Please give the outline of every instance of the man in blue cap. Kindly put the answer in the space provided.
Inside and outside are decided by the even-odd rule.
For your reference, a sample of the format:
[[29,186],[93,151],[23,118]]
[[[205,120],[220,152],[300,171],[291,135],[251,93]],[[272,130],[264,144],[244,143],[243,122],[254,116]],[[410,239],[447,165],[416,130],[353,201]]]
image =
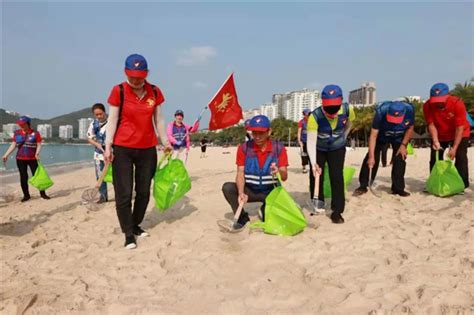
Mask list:
[[[265,199],[278,182],[275,176],[279,173],[283,181],[286,181],[288,174],[287,170],[288,162],[287,151],[282,143],[270,140],[270,121],[265,115],[257,115],[250,120],[246,126],[246,129],[252,132],[252,139],[242,144],[238,147],[236,160],[237,168],[237,173],[235,182],[226,182],[222,188],[224,196],[231,207],[233,212],[235,213],[239,205],[248,202],[262,202],[261,213],[263,222],[265,218],[264,208],[265,206]],[[242,229],[249,220],[248,214],[243,210],[238,220],[238,224]]]
[[[322,92],[322,106],[315,109],[309,117],[307,126],[308,134],[307,146],[311,165],[310,178],[310,192],[312,204],[315,211],[319,211],[319,204],[324,202],[324,195],[323,182],[324,176],[323,172],[325,164],[328,163],[329,175],[331,186],[332,195],[331,206],[332,211],[331,218],[332,222],[338,224],[345,222],[342,216],[345,206],[345,198],[343,172],[345,158],[346,148],[345,148],[347,135],[350,130],[351,123],[355,118],[353,107],[343,102],[343,94],[341,88],[336,85],[327,85]],[[315,176],[319,176],[319,191],[317,199],[314,195]]]
[[461,99],[455,96],[449,95],[449,87],[444,83],[435,83],[430,91],[430,99],[423,105],[423,110],[428,129],[432,139],[432,145],[430,161],[430,171],[436,162],[436,153],[441,161],[444,155],[444,151],[449,147],[448,156],[451,160],[455,159],[455,166],[464,182],[465,188],[469,187],[468,160],[467,153],[469,145],[470,128],[465,105]]
[[[359,176],[360,187],[356,189],[354,195],[362,195],[368,191],[369,181],[373,181],[376,176],[382,152],[386,146],[391,145],[393,150],[391,179],[392,177],[392,193],[404,197],[411,195],[405,191],[405,183],[404,178],[406,166],[407,146],[413,134],[414,128],[414,107],[410,103],[395,101],[388,101],[381,104],[376,108],[369,140],[369,151],[363,161],[361,170]],[[371,169],[371,177],[369,180],[369,169]]]
[[307,172],[306,167],[309,163],[308,153],[307,148],[307,124],[308,118],[312,110],[308,109],[304,109],[303,111],[303,115],[304,117],[298,123],[298,142],[300,146],[301,157],[302,161],[302,172],[305,173]]

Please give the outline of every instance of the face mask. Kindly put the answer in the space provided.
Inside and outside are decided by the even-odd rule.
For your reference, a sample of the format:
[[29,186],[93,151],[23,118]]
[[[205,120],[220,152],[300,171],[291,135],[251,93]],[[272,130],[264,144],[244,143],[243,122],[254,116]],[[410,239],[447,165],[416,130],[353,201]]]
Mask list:
[[323,111],[325,112],[327,116],[331,118],[335,118],[337,115],[341,107],[340,105],[338,106],[331,106],[323,107]]
[[131,84],[129,80],[127,80],[128,84],[133,88],[135,89],[139,89],[144,88],[142,87],[146,84],[145,83],[144,81],[141,85],[138,85],[140,86],[134,85],[132,83]]

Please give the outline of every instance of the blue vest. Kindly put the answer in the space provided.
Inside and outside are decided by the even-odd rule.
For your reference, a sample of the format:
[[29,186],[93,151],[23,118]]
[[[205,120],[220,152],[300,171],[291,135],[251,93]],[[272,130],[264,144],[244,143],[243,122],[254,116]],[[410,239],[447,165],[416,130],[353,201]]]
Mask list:
[[283,146],[282,144],[276,141],[272,141],[272,151],[268,155],[262,168],[260,167],[257,155],[254,150],[255,145],[253,139],[242,144],[242,149],[246,156],[244,169],[245,185],[250,189],[255,192],[269,193],[278,184],[278,180],[271,175],[270,165],[275,162],[278,168],[278,158],[282,150]]
[[[96,139],[97,142],[101,144],[104,149],[105,149],[106,132],[101,132],[101,127],[103,124],[101,125],[100,121],[97,119],[96,118],[93,122],[93,129]],[[102,154],[102,153],[96,146],[95,151],[97,153]],[[105,125],[108,122],[104,122]]]
[[305,143],[307,142],[307,120],[303,119],[302,122],[301,139],[302,142]]
[[397,124],[391,123],[387,121],[386,116],[390,106],[390,103],[383,103],[377,107],[375,115],[380,119],[379,130],[377,140],[382,142],[389,143],[401,143],[405,134],[406,130],[410,127],[413,122],[414,116],[414,110],[412,105],[406,104],[406,110],[405,117],[401,124]]
[[174,149],[178,149],[182,147],[186,147],[187,146],[186,139],[186,128],[184,125],[184,124],[181,126],[177,126],[177,125],[173,123],[173,136],[176,140],[177,141],[182,141],[182,145],[180,146],[176,145],[173,145]]
[[319,107],[313,111],[313,115],[318,125],[318,129],[317,150],[326,152],[329,151],[334,151],[345,147],[346,143],[346,139],[344,135],[345,127],[348,121],[349,117],[349,106],[346,102],[342,105],[343,113],[338,115],[336,128],[333,130],[327,118],[323,112],[322,107]]

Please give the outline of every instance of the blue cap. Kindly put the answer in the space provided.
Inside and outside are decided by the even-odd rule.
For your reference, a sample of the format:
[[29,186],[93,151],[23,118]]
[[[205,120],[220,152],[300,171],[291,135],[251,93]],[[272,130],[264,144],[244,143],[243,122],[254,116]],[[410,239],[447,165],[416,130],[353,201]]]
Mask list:
[[16,124],[21,125],[29,123],[31,123],[31,118],[30,118],[27,116],[21,116],[16,122]]
[[337,85],[328,85],[326,86],[325,86],[322,92],[321,99],[322,97],[322,105],[325,106],[340,106],[342,103],[343,97],[343,93],[341,88]]
[[184,113],[183,110],[178,109],[177,111],[176,109],[174,116],[180,115],[184,117]]
[[270,121],[267,116],[263,115],[258,115],[254,117],[253,117],[246,126],[246,129],[250,131],[267,131],[269,130],[271,125]]
[[306,115],[312,112],[311,111],[311,110],[306,108],[306,109],[303,110],[303,114]]
[[432,87],[430,91],[430,103],[445,103],[449,95],[449,88],[447,84],[443,83],[437,83],[432,86]]
[[400,101],[392,101],[394,102],[390,102],[386,117],[387,121],[391,123],[398,124],[402,123],[404,119],[406,113],[407,105],[409,105],[404,102]]
[[131,77],[146,78],[146,77],[148,73],[148,68],[146,59],[141,55],[137,54],[133,54],[129,56],[128,56],[125,62],[125,71],[127,75],[127,76]]

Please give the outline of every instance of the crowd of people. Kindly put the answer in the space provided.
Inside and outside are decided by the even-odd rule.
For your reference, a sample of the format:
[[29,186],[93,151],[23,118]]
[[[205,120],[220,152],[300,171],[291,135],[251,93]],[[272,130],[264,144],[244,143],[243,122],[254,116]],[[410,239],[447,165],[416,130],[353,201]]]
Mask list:
[[[109,113],[103,104],[94,104],[91,109],[95,119],[91,124],[88,131],[89,142],[94,148],[95,173],[97,178],[111,166],[113,171],[113,183],[117,216],[122,231],[125,237],[124,247],[132,249],[137,246],[136,238],[150,235],[140,227],[150,200],[150,188],[157,166],[157,146],[159,137],[165,152],[186,163],[190,146],[190,135],[199,129],[199,119],[191,126],[184,123],[184,112],[176,109],[173,121],[166,125],[161,112],[161,106],[165,100],[160,88],[146,81],[149,71],[146,59],[142,55],[134,54],[127,57],[125,63],[125,81],[113,87],[108,98]],[[322,91],[322,106],[312,111],[308,109],[303,110],[303,118],[298,125],[298,142],[300,146],[303,173],[308,173],[310,211],[316,213],[325,206],[324,189],[324,171],[328,172],[332,194],[330,209],[332,222],[338,224],[344,223],[343,214],[346,202],[343,172],[345,162],[347,137],[356,116],[353,107],[343,101],[343,90],[337,85],[326,85]],[[288,157],[285,147],[281,142],[271,139],[271,122],[265,115],[258,115],[245,122],[246,141],[238,147],[236,159],[237,170],[235,182],[225,182],[222,187],[223,194],[235,214],[240,205],[260,201],[260,217],[265,221],[265,198],[279,183],[277,176],[284,182],[288,177]],[[383,166],[387,165],[386,153],[389,146],[394,150],[391,159],[391,192],[402,197],[410,196],[405,187],[407,148],[414,131],[414,106],[401,101],[387,101],[377,106],[371,128],[368,152],[362,162],[359,177],[359,186],[353,194],[359,196],[367,192],[369,186],[376,176],[381,157]],[[467,152],[469,144],[470,127],[464,103],[460,98],[450,95],[448,85],[438,82],[430,89],[430,97],[423,108],[431,139],[431,157],[428,166],[432,169],[437,158],[443,159],[445,149],[449,159],[455,160],[455,165],[464,183],[465,188],[469,187],[468,161]],[[14,134],[12,143],[2,158],[5,163],[10,155],[17,149],[16,158],[23,195],[22,203],[30,199],[27,166],[34,173],[39,164],[42,136],[31,127],[31,119],[23,115],[16,123],[21,127]],[[237,221],[242,230],[250,220],[247,212],[243,209]],[[100,185],[100,203],[108,202],[107,183]],[[203,138],[200,143],[202,159],[206,157],[207,139]],[[39,191],[42,198],[49,199],[45,191]]]

